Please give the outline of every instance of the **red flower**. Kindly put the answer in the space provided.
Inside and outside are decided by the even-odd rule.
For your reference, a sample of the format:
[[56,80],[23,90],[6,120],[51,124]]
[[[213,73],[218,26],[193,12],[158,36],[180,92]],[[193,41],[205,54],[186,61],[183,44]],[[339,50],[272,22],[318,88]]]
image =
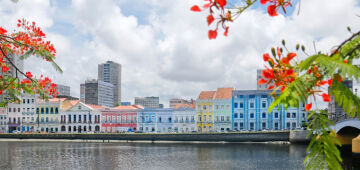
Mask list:
[[30,78],[32,78],[32,76],[31,72],[26,72],[26,74],[25,75]]
[[306,111],[310,111],[310,110],[312,107],[312,103],[307,104],[305,105],[305,109]]
[[281,92],[283,92],[284,91],[286,87],[284,86],[281,87]]
[[269,15],[272,16],[277,16],[278,14],[276,10],[276,5],[270,5],[270,7],[269,5],[267,10]]
[[3,89],[0,90],[0,95],[4,94],[3,93]]
[[207,17],[207,22],[209,26],[214,20],[213,14],[212,16],[211,14]]
[[270,90],[274,88],[274,86],[270,85],[268,88],[268,90]]
[[266,62],[270,59],[270,55],[267,53],[266,52],[263,56],[263,60]]
[[326,94],[327,93],[323,93],[322,95],[324,102],[330,102],[330,95]]
[[286,70],[286,74],[289,76],[291,76],[294,72],[294,70],[290,69],[292,70]]
[[348,63],[348,60],[345,60],[344,63]]
[[278,46],[277,49],[277,54],[279,57],[280,59],[281,53],[280,48]]
[[329,82],[324,80],[319,83],[322,85],[324,85]]
[[328,81],[328,85],[331,86],[332,85],[332,81],[334,80],[330,79]]
[[216,39],[217,35],[217,31],[215,30],[209,30],[208,34],[208,38],[211,40],[212,39]]
[[263,70],[262,72],[262,76],[268,79],[273,79],[274,77],[273,72],[270,70]]
[[295,53],[288,53],[287,57],[288,61],[290,61],[295,57],[298,55]]
[[267,3],[267,2],[271,0],[260,0],[260,3],[263,5]]
[[224,7],[227,3],[227,1],[225,0],[216,0],[219,5],[223,10],[224,8]]
[[195,5],[191,7],[190,10],[196,12],[201,12],[201,10],[198,5]]
[[227,36],[229,28],[230,27],[226,27],[225,29],[224,36]]
[[2,71],[6,73],[7,72],[9,71],[9,67],[5,66],[2,66]]
[[261,79],[258,81],[258,85],[259,85],[263,84],[267,82],[265,79]]
[[341,76],[339,76],[338,82],[342,82],[342,80],[343,80]]

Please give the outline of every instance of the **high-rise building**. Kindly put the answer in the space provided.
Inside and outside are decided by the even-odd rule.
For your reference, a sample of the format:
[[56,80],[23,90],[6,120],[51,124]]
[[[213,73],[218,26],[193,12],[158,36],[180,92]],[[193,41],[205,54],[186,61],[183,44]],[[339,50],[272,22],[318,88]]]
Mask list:
[[81,102],[85,103],[85,84],[83,83],[81,84],[80,85],[80,100]]
[[113,98],[114,98],[113,94],[114,96],[113,90],[114,92],[114,85],[113,85],[110,83],[104,82],[100,80],[91,79],[93,80],[87,80],[85,83],[85,103],[88,104],[98,105],[102,106],[113,107],[114,105]]
[[[331,99],[329,103],[328,102],[328,106],[329,118],[335,120],[335,121],[339,119],[343,119],[347,117],[347,115],[342,108],[342,106],[339,106],[337,102],[335,102],[335,97],[333,96],[331,96]],[[352,92],[353,90],[353,81],[351,80],[343,80],[342,83],[344,85],[350,89]]]
[[135,97],[135,105],[139,105],[144,107],[145,108],[159,108],[160,104],[159,106],[159,97],[156,97],[152,96],[150,97]]
[[57,91],[59,92],[58,96],[70,96],[70,86],[63,85],[59,84],[57,84]]
[[[5,73],[4,72],[0,72],[0,75],[4,77],[6,76],[11,77],[18,77],[20,80],[21,82],[23,79],[23,75],[22,75],[18,72],[16,72],[16,70],[7,59],[4,59],[5,63],[9,66],[9,71]],[[24,67],[23,60],[21,60],[18,56],[8,55],[8,56],[13,64],[21,71],[24,72]],[[8,98],[6,91],[1,95],[0,96],[0,102],[4,101],[3,100]]]
[[100,80],[104,82],[110,83],[114,85],[114,105],[120,105],[121,103],[121,64],[116,63],[112,61],[108,61],[105,63],[99,64],[98,67],[98,80]]

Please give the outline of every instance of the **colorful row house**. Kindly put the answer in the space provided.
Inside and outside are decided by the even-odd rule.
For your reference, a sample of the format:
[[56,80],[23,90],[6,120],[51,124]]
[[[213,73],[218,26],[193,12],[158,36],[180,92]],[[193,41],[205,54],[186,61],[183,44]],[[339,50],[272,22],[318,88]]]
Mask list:
[[200,132],[212,132],[214,131],[213,112],[213,99],[216,93],[215,91],[202,91],[196,101],[197,121],[197,131]]
[[111,109],[103,109],[101,112],[102,123],[101,124],[102,128],[102,132],[110,133],[129,132],[133,132],[137,131],[137,124],[138,110],[140,109],[144,109],[140,106],[135,105],[132,105],[128,106],[121,106],[115,107]]
[[8,123],[7,112],[6,108],[0,108],[0,133],[6,133],[10,132],[8,130]]
[[195,132],[197,131],[196,126],[196,113],[195,109],[187,108],[183,108],[179,109],[174,109],[173,112],[173,121],[174,119],[173,126],[174,132],[184,133]]
[[270,95],[271,91],[267,90],[234,90],[232,95],[233,107],[233,123],[232,129],[236,131],[243,130],[249,131],[272,130],[288,130],[293,129],[300,128],[303,121],[306,121],[307,113],[304,108],[302,104],[297,109],[292,107],[285,110],[284,107],[274,108],[272,112],[268,113],[268,108],[274,100],[272,96]]
[[173,125],[174,121],[173,120],[173,109],[151,109],[153,110],[149,112],[154,112],[156,116],[156,124],[155,126],[156,132],[161,133],[167,133],[174,132]]
[[215,132],[227,132],[231,130],[232,130],[232,92],[235,88],[218,88],[215,94],[214,99],[214,106],[213,110],[214,116],[214,128]]
[[47,101],[41,100],[37,100],[36,107],[36,113],[37,119],[36,117],[37,123],[37,130],[41,132],[50,132],[52,133],[59,132],[60,114],[60,107],[64,99],[60,99],[54,98],[56,99],[50,99]]
[[93,133],[97,133],[101,132],[101,110],[105,109],[105,107],[101,106],[87,104],[77,101],[75,105],[75,103],[69,108],[60,113],[60,129],[62,133],[86,133],[90,132]]
[[137,130],[138,128],[139,132],[156,132],[156,110],[158,109],[141,109],[143,110],[139,110],[138,115]]

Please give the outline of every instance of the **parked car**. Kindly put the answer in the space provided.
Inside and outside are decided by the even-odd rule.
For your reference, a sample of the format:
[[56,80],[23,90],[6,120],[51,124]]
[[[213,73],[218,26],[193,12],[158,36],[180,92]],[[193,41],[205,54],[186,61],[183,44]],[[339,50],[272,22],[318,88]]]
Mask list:
[[12,133],[21,133],[21,131],[15,130],[13,130]]

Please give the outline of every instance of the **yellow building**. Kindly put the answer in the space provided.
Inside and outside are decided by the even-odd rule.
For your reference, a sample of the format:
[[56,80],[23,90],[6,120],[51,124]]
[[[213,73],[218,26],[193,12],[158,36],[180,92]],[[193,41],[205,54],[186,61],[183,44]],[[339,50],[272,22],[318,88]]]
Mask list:
[[197,126],[198,132],[212,132],[214,131],[213,106],[213,100],[216,92],[214,91],[202,91],[196,101],[197,122]]

